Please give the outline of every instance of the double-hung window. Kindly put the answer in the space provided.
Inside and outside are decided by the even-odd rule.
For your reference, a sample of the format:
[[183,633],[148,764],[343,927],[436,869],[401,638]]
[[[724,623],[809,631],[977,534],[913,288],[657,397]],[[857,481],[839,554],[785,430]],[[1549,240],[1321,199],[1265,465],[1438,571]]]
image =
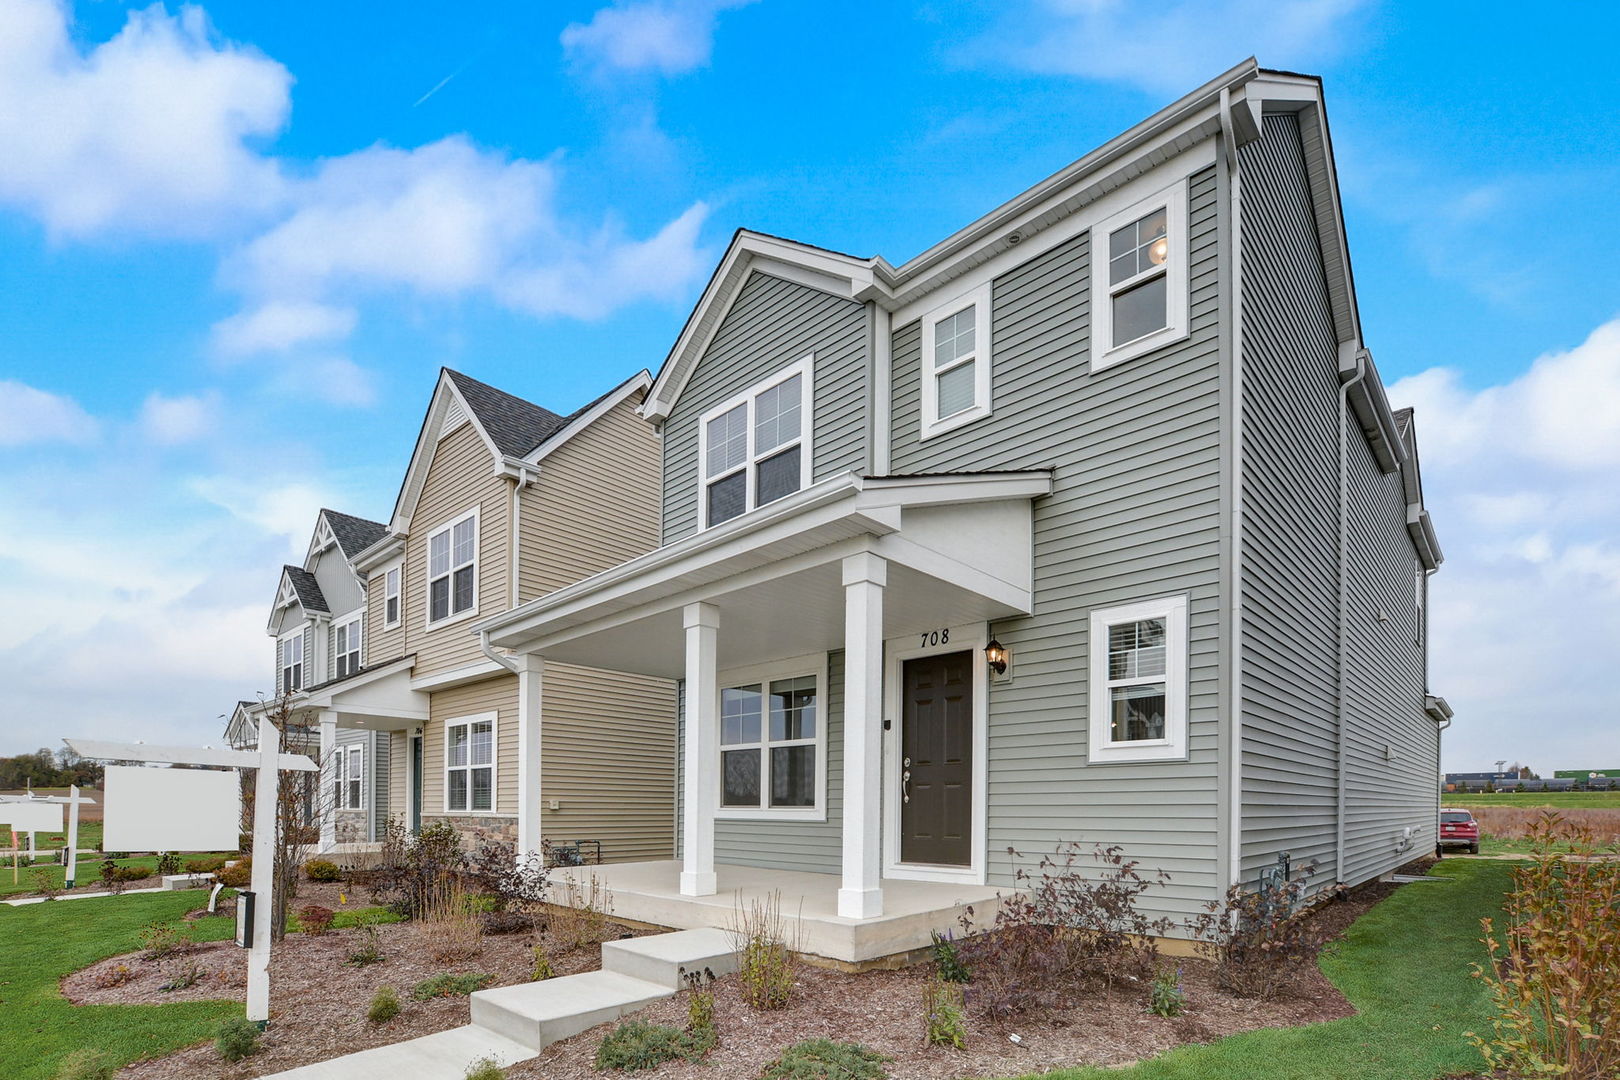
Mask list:
[[1188,252],[1186,216],[1187,189],[1184,180],[1148,200],[1107,218],[1093,234],[1093,268],[1092,308],[1095,320],[1092,344],[1092,368],[1094,372],[1185,336],[1187,321],[1187,270]]
[[364,620],[363,615],[336,626],[333,631],[333,654],[335,658],[335,674],[337,678],[343,678],[354,674],[360,670],[362,663],[362,628]]
[[807,358],[703,415],[699,427],[699,462],[703,480],[700,497],[703,526],[716,525],[800,490],[809,483],[811,464],[810,434],[813,359]]
[[1090,761],[1097,763],[1178,759],[1186,756],[1187,655],[1187,598],[1178,596],[1092,612],[1090,624],[1090,690],[1089,729]]
[[822,811],[825,739],[820,690],[824,673],[812,663],[728,678],[720,690],[720,812],[722,816],[818,816]]
[[384,613],[383,626],[388,627],[397,626],[401,620],[402,566],[392,566],[385,572],[384,583]]
[[340,790],[339,803],[340,809],[355,810],[363,809],[363,786],[364,748],[360,746],[347,747],[344,757],[345,761],[345,771]]
[[495,805],[496,714],[489,713],[452,721],[446,725],[446,785],[445,806],[447,812],[492,812]]
[[938,308],[922,319],[921,378],[922,399],[921,438],[929,438],[991,413],[991,286],[988,282],[972,292]]
[[457,616],[476,611],[477,595],[477,539],[478,517],[475,509],[429,535],[428,543],[428,623],[432,624]]
[[281,695],[285,695],[302,689],[304,680],[304,634],[301,630],[280,640]]

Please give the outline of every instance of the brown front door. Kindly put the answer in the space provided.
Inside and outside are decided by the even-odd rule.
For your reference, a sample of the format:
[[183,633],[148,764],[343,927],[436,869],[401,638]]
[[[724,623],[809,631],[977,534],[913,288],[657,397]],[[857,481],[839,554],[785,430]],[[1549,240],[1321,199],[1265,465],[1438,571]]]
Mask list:
[[971,865],[972,819],[972,651],[907,660],[904,664],[901,746],[901,862],[964,866]]

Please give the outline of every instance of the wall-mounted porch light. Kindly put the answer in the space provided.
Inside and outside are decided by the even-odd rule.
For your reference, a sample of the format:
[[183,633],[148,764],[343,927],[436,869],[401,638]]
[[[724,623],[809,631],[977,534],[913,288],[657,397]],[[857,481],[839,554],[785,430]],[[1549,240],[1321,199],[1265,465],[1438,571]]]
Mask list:
[[991,638],[985,649],[985,655],[987,666],[998,675],[1005,674],[1008,664],[1008,651],[997,639]]

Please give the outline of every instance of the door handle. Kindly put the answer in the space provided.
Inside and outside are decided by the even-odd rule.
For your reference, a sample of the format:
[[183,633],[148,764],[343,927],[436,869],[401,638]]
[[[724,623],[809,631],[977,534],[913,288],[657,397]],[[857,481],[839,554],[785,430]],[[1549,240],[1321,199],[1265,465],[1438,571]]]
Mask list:
[[902,772],[901,778],[902,782],[902,799],[903,803],[909,803],[909,783],[911,776],[909,769],[907,769]]

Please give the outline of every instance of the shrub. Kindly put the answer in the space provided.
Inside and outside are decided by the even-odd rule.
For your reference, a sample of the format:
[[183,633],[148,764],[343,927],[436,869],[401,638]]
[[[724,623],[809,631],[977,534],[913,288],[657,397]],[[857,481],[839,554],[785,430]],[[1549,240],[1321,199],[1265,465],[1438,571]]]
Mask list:
[[619,1025],[604,1038],[596,1053],[595,1064],[598,1070],[636,1071],[656,1067],[669,1061],[680,1059],[694,1060],[703,1056],[714,1044],[712,1028],[708,1033],[690,1033],[671,1026],[655,1025],[639,1020],[632,1020]]
[[773,894],[768,899],[751,901],[747,907],[740,910],[732,934],[737,946],[740,993],[745,1003],[758,1010],[769,1011],[785,1007],[790,999],[795,979],[796,960],[785,940],[785,928],[780,915],[779,895]]
[[92,985],[99,989],[112,989],[127,983],[134,977],[134,972],[127,965],[119,964],[112,967],[102,969],[92,979]]
[[112,1080],[119,1067],[103,1050],[92,1048],[81,1048],[70,1053],[61,1062],[55,1075],[55,1080]]
[[567,881],[559,906],[551,916],[550,930],[561,951],[567,952],[577,948],[597,946],[611,938],[610,919],[613,901],[611,890],[591,873],[582,881],[571,879]]
[[438,997],[466,996],[482,988],[492,980],[492,975],[480,973],[442,973],[416,983],[411,992],[412,998],[419,1001],[426,1001]]
[[418,834],[411,834],[399,818],[390,818],[384,825],[383,841],[378,864],[368,875],[374,897],[404,918],[417,918],[442,890],[446,881],[464,869],[466,858],[461,848],[461,834],[447,822],[438,822],[423,827]]
[[687,1032],[694,1034],[706,1034],[713,1038],[716,1034],[715,1015],[715,998],[712,987],[717,978],[711,969],[706,968],[699,972],[683,972],[681,977],[689,992]]
[[554,977],[554,970],[544,946],[537,944],[532,947],[534,963],[530,981],[543,981]]
[[155,864],[155,873],[160,876],[169,875],[178,875],[181,871],[181,860],[178,854],[171,852],[163,852],[158,855]]
[[30,877],[36,894],[48,900],[55,899],[63,890],[62,885],[58,883],[54,874],[50,870],[39,868],[30,871]]
[[1501,929],[1490,919],[1482,920],[1489,963],[1475,966],[1473,974],[1484,982],[1495,1011],[1489,1038],[1467,1033],[1492,1069],[1515,1075],[1560,1075],[1584,1079],[1620,1075],[1620,1019],[1614,1004],[1620,997],[1620,935],[1615,932],[1616,912],[1620,912],[1620,861],[1602,856],[1590,830],[1566,827],[1560,815],[1549,813],[1531,830],[1532,859],[1512,871],[1512,888],[1505,899]]
[[932,943],[931,952],[936,974],[940,979],[948,982],[961,983],[971,982],[971,972],[962,959],[953,937],[947,932],[931,931]]
[[880,1080],[887,1074],[884,1065],[889,1059],[859,1044],[837,1042],[823,1038],[803,1041],[786,1048],[779,1058],[767,1065],[761,1075],[761,1080]]
[[161,961],[189,950],[193,945],[189,927],[162,923],[155,923],[148,926],[141,932],[142,952],[143,959],[150,962]]
[[247,888],[251,883],[251,858],[243,858],[236,861],[233,865],[223,866],[215,871],[215,880],[229,888],[242,889]]
[[395,1018],[401,1011],[401,1004],[397,991],[391,985],[384,985],[379,988],[374,995],[368,1008],[367,1015],[368,1020],[373,1023],[384,1023]]
[[203,979],[206,973],[196,961],[190,961],[173,969],[169,978],[159,985],[158,989],[162,992],[172,992],[189,988]]
[[925,1041],[930,1045],[946,1046],[958,1049],[964,1048],[966,1036],[965,1013],[962,984],[936,975],[925,982],[922,997],[925,1022]]
[[186,860],[183,864],[183,871],[187,873],[196,874],[212,873],[222,867],[226,860],[224,856],[207,856]]
[[446,877],[420,912],[420,918],[432,927],[429,948],[432,958],[441,963],[456,963],[478,955],[482,949],[482,930],[478,915],[473,909],[472,899],[455,879]]
[[1150,988],[1148,1008],[1150,1012],[1161,1017],[1172,1018],[1181,1014],[1185,1006],[1185,993],[1181,984],[1181,970],[1179,966],[1175,969],[1161,968],[1155,973]]
[[242,1017],[237,1017],[225,1021],[219,1029],[214,1043],[224,1061],[235,1063],[257,1053],[260,1030],[257,1024]]
[[303,870],[306,878],[313,882],[339,882],[342,878],[342,872],[335,862],[325,859],[314,859],[304,863]]
[[1282,880],[1265,879],[1257,888],[1236,884],[1229,889],[1224,902],[1208,904],[1206,911],[1186,924],[1201,953],[1214,962],[1217,985],[1237,995],[1267,1000],[1282,992],[1297,973],[1311,965],[1326,935],[1300,915],[1307,882],[1315,867],[1308,865],[1298,877]]
[[[1072,842],[1059,845],[1054,855],[1043,857],[1033,871],[1021,866],[1014,874],[1017,891],[1003,900],[990,931],[963,942],[959,950],[972,971],[975,1006],[994,1019],[1058,1008],[1068,1002],[1075,991],[1090,986],[1110,987],[1121,978],[1145,978],[1157,957],[1154,939],[1170,928],[1168,919],[1150,920],[1135,907],[1144,891],[1169,879],[1163,872],[1145,877],[1136,861],[1125,858],[1120,847],[1096,845],[1089,854],[1097,869],[1088,873],[1081,868],[1082,845]],[[972,929],[973,908],[962,916],[963,930]],[[1008,848],[1009,856],[1021,858],[1018,851]]]
[[361,925],[361,935],[359,943],[349,954],[345,961],[346,965],[360,967],[382,962],[385,958],[380,947],[380,935],[375,924],[369,922]]
[[487,1056],[476,1060],[469,1065],[463,1080],[504,1080],[507,1074],[497,1059],[492,1056]]
[[502,842],[485,841],[466,857],[460,872],[471,890],[489,898],[492,912],[505,912],[512,908],[542,903],[547,897],[548,873],[542,853],[530,853],[520,857],[514,845]]
[[336,913],[331,909],[317,904],[308,904],[299,909],[297,916],[299,925],[305,933],[320,935],[331,929]]

